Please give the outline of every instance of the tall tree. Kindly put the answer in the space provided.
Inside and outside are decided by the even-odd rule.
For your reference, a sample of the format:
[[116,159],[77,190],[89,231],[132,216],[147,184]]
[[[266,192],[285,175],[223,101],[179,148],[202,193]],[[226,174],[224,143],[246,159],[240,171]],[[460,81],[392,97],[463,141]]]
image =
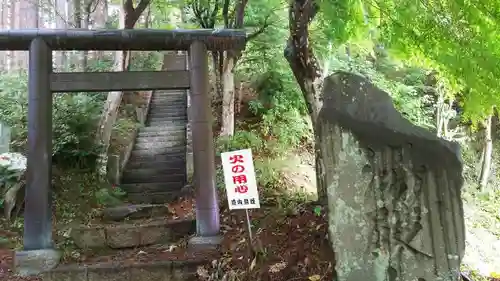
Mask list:
[[[100,174],[105,176],[105,171],[107,160],[107,153],[112,129],[117,117],[119,108],[123,97],[123,92],[119,91],[120,92],[110,92],[105,103],[103,113],[98,128],[98,143],[103,147],[103,151],[100,157]],[[134,8],[134,4],[133,0],[122,0],[120,9],[119,28],[128,29],[133,29],[142,14],[151,2],[151,0],[141,0]],[[129,69],[130,55],[130,51],[117,51],[115,57],[115,71],[126,71]]]
[[[55,20],[55,25],[57,29],[64,29],[68,28],[68,20],[66,8],[66,0],[55,0],[54,7],[52,7]],[[55,65],[60,68],[65,69],[67,65],[67,61],[68,57],[67,52],[63,51],[59,51],[54,54],[56,62]]]
[[[220,115],[220,135],[226,136],[230,136],[234,134],[235,77],[234,78],[236,64],[242,55],[241,51],[228,50],[224,52],[213,52],[212,57],[216,94],[216,98],[222,100],[222,105]],[[189,5],[195,17],[196,22],[203,28],[215,28],[218,22],[222,21],[222,26],[227,29],[244,29],[244,20],[247,9],[248,0],[237,0],[233,2],[229,0],[214,0],[210,1],[192,0]],[[260,16],[258,21],[247,27],[253,27],[254,30],[247,36],[247,41],[251,40],[263,33],[270,24],[269,20],[274,13],[273,8],[268,6],[264,13]]]
[[[485,119],[491,108],[499,102],[497,77],[500,73],[498,66],[500,62],[500,52],[497,47],[500,20],[494,12],[500,9],[500,3],[494,2],[485,5],[479,1],[465,2],[446,0],[438,2],[402,0],[368,1],[360,5],[359,1],[351,0],[313,0],[309,1],[291,0],[289,10],[289,29],[290,35],[285,51],[285,55],[305,98],[314,125],[321,105],[321,89],[322,85],[321,70],[317,61],[310,38],[311,26],[321,30],[333,44],[340,44],[353,37],[359,36],[362,32],[370,35],[375,42],[383,43],[384,48],[412,63],[436,70],[449,81],[452,89],[456,92],[466,89],[464,118],[468,118],[477,123]],[[326,199],[326,188],[321,181],[322,161],[316,153],[316,161],[319,197]],[[373,31],[368,33],[366,29]]]
[[[289,31],[290,33],[284,53],[287,60],[297,81],[306,101],[307,108],[312,121],[314,131],[316,131],[317,118],[322,104],[320,95],[323,79],[321,70],[309,40],[309,25],[315,17],[319,10],[319,5],[314,1],[291,0],[289,8]],[[320,202],[326,203],[327,195],[326,185],[323,182],[323,168],[324,170],[323,160],[320,151],[320,146],[319,139],[315,133],[315,157],[316,177],[318,198]]]

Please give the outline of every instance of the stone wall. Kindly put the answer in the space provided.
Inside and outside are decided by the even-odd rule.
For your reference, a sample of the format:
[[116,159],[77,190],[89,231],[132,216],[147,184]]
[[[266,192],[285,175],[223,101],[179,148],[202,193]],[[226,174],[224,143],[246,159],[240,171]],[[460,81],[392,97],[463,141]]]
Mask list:
[[458,280],[459,268],[465,246],[465,234],[463,208],[461,199],[462,167],[458,145],[439,139],[433,134],[410,123],[394,107],[390,96],[373,85],[362,77],[347,73],[339,72],[327,78],[324,85],[323,98],[324,104],[319,117],[317,132],[320,139],[323,168],[323,181],[328,188],[329,226],[330,237],[336,256],[336,270],[339,281],[375,280],[380,281],[413,281]]
[[42,281],[117,281],[121,280],[134,281],[193,281],[197,280],[196,273],[197,266],[208,263],[203,259],[198,260],[182,261],[156,261],[120,263],[104,263],[96,265],[71,265],[61,266],[51,271],[42,274]]

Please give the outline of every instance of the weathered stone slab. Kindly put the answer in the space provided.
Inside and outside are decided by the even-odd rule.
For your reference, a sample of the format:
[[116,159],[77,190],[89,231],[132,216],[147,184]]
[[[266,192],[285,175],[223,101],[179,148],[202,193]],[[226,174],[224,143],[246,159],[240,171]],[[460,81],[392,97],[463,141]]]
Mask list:
[[375,280],[380,281],[413,281],[458,280],[460,262],[464,254],[465,234],[463,208],[461,199],[462,167],[458,145],[438,138],[431,133],[410,123],[394,107],[390,96],[359,76],[340,72],[325,79],[323,98],[323,107],[319,116],[317,130],[321,143],[323,181],[328,191],[330,236],[336,256],[336,269],[339,281]]
[[50,270],[54,268],[60,263],[61,253],[55,250],[51,249],[42,249],[40,250],[32,250],[16,252],[14,260],[15,272],[20,276],[32,276],[40,274],[42,272]]
[[71,236],[78,247],[83,249],[92,248],[99,248],[106,247],[107,243],[106,242],[106,234],[104,226],[97,226],[93,227],[81,226],[83,227],[78,227],[71,229]]
[[56,268],[43,274],[43,281],[96,281],[113,280],[121,281],[125,280],[130,281],[182,281],[197,280],[196,275],[196,270],[197,266],[209,263],[210,261],[206,259],[198,259],[200,260],[178,261],[150,261],[146,263],[140,263],[136,262],[131,264],[106,263],[90,265],[63,265]]
[[83,249],[92,248],[111,248],[115,249],[135,247],[173,242],[185,236],[194,234],[196,230],[196,225],[194,220],[177,220],[167,221],[163,218],[145,223],[140,223],[132,221],[118,224],[107,224],[92,226],[83,226],[75,228],[71,231],[71,236],[77,246]]
[[[127,224],[106,227],[106,244],[111,248],[117,249],[120,248],[127,248],[139,246],[141,245],[141,238],[140,238],[143,227],[143,225],[136,226]],[[152,229],[156,232],[162,232],[164,228],[158,227]]]
[[170,214],[169,207],[165,205],[145,204],[129,204],[131,205],[126,205],[108,208],[103,209],[103,219],[107,221],[121,221],[127,218],[132,219],[139,219],[163,216]]

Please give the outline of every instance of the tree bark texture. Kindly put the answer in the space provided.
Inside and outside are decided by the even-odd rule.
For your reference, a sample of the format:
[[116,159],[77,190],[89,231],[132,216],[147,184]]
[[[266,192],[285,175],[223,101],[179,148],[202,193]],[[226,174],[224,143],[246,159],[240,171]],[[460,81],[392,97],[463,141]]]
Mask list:
[[[321,70],[309,42],[309,24],[314,18],[319,9],[314,0],[309,1],[291,0],[289,8],[289,29],[290,35],[285,49],[284,54],[291,68],[295,78],[304,96],[309,114],[312,120],[313,128],[316,128],[318,114],[322,104],[320,93],[322,84]],[[323,181],[324,168],[322,156],[320,149],[319,140],[315,131],[315,158],[316,176],[318,199],[320,203],[326,204],[327,196],[326,186]]]
[[[98,142],[102,148],[102,153],[99,162],[99,173],[104,179],[106,175],[107,153],[109,145],[112,129],[116,121],[123,96],[123,92],[110,92],[105,103],[102,116],[99,125],[98,138]],[[120,28],[129,29],[133,29],[135,24],[144,10],[147,8],[151,1],[152,0],[141,0],[135,9],[133,5],[133,0],[123,0],[121,8],[121,14],[119,23]],[[115,71],[127,71],[130,60],[129,56],[130,52],[126,51],[117,51],[115,58]]]
[[484,123],[484,142],[482,156],[481,168],[481,172],[479,180],[480,187],[484,190],[487,186],[490,176],[491,172],[492,156],[493,152],[492,129],[492,114],[488,116],[488,117]]

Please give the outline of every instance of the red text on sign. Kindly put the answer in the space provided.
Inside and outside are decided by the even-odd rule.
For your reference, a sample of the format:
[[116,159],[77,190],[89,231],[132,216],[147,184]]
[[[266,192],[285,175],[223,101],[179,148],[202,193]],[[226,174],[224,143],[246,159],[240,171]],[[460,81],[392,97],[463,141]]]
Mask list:
[[236,187],[235,190],[236,193],[247,193],[248,189],[248,186],[246,185],[240,185]]
[[233,176],[233,183],[236,184],[242,184],[247,183],[247,180],[246,175],[242,174],[243,175],[239,175]]
[[233,173],[241,173],[245,171],[245,167],[241,165],[236,165],[234,166],[233,166],[231,170],[232,170]]
[[243,159],[243,155],[234,155],[229,157],[230,164],[242,163],[244,162]]

